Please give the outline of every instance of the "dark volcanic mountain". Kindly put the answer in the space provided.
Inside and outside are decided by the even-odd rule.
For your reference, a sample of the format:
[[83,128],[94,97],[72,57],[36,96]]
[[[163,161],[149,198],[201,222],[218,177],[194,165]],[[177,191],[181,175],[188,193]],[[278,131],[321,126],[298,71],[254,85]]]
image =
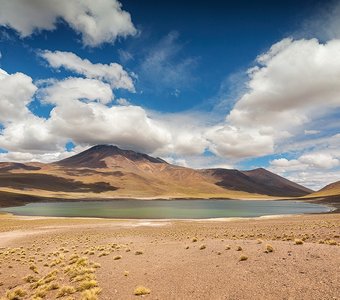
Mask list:
[[216,184],[222,187],[233,190],[242,190],[251,193],[264,194],[273,196],[292,197],[303,196],[314,191],[297,184],[271,172],[262,168],[251,170],[243,171],[224,169],[209,169],[205,171],[220,180]]
[[263,169],[258,169],[247,171],[243,171],[224,169],[216,169],[198,170],[172,165],[159,158],[155,158],[145,154],[129,150],[122,150],[116,146],[106,145],[98,145],[76,155],[52,164],[32,163],[23,164],[11,163],[0,163],[0,192],[34,195],[42,195],[46,197],[81,198],[144,198],[149,197],[174,198],[265,198],[269,196],[278,197],[296,197],[306,195],[313,191]]
[[104,161],[105,158],[118,156],[125,157],[130,160],[135,161],[147,161],[153,163],[165,163],[165,161],[159,158],[154,158],[145,154],[144,154],[129,150],[124,150],[112,145],[97,145],[78,154],[74,156],[67,158],[56,163],[61,166],[71,167],[75,167],[77,168],[81,167],[92,168],[105,168],[107,167]]

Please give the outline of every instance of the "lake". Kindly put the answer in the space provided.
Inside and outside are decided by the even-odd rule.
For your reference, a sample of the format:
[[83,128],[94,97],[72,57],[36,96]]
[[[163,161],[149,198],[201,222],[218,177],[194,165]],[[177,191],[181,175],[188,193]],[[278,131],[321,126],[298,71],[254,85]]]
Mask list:
[[9,207],[0,209],[0,211],[12,213],[16,215],[35,216],[70,217],[88,217],[109,218],[132,219],[200,219],[215,218],[238,217],[254,217],[271,215],[299,214],[329,212],[331,208],[327,206],[297,201],[279,201],[217,200],[155,200],[150,201],[134,200],[87,201],[51,202],[30,203],[23,206]]

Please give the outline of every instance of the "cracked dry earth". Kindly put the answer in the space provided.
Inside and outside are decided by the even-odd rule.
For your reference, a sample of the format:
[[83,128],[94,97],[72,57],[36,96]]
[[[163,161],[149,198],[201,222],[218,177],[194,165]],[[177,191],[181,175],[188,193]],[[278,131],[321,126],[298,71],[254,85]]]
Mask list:
[[340,213],[327,215],[307,215],[276,218],[236,219],[213,221],[163,221],[43,218],[29,218],[0,215],[0,299],[86,299],[90,300],[101,299],[268,299],[340,299]]

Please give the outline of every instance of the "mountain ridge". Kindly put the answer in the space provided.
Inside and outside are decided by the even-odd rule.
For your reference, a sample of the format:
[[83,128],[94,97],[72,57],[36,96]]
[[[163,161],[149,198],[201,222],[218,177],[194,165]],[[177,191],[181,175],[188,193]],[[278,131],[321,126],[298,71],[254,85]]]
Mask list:
[[[84,151],[65,159],[50,164],[34,163],[21,164],[11,163],[0,163],[0,191],[27,193],[34,195],[38,193],[49,197],[72,197],[79,198],[84,197],[121,198],[152,198],[156,197],[173,198],[237,198],[298,197],[310,194],[311,190],[288,180],[265,169],[261,168],[245,171],[241,171],[234,169],[204,169],[198,170],[170,164],[164,160],[131,150],[125,150],[113,145],[96,145]],[[64,187],[59,191],[53,187],[53,181]]]

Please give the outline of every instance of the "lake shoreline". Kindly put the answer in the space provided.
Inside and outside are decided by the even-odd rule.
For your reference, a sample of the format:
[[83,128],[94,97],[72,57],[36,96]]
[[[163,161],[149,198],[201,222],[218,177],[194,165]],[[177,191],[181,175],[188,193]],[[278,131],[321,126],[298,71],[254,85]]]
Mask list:
[[[137,214],[133,213],[128,216],[126,214],[120,215],[116,215],[116,210],[125,209],[130,209],[134,207],[142,209],[150,207],[153,205],[139,206],[144,200],[134,199],[49,199],[41,198],[36,201],[27,201],[13,204],[9,202],[0,208],[13,207],[20,207],[29,204],[33,204],[46,203],[46,205],[64,203],[77,203],[88,202],[90,211],[93,205],[99,209],[113,210],[112,215],[108,214],[96,214],[90,215],[86,212],[82,212],[83,205],[80,203],[79,214],[71,211],[67,211],[64,216],[60,214],[60,207],[51,206],[50,210],[57,209],[57,213],[54,215],[45,214],[42,210],[42,212],[19,211],[2,211],[5,213],[9,213],[15,216],[57,218],[95,218],[122,220],[212,220],[217,219],[240,218],[246,219],[251,218],[274,216],[283,216],[317,214],[325,214],[336,213],[340,208],[335,205],[340,203],[333,200],[328,203],[321,199],[281,199],[273,201],[273,211],[267,211],[262,208],[263,212],[257,212],[257,205],[260,201],[252,201],[247,199],[250,206],[249,211],[245,210],[243,215],[239,215],[231,213],[231,215],[221,215],[208,211],[214,207],[207,207],[206,214],[202,214],[196,215],[189,212],[188,213],[182,212],[178,216],[176,213],[167,211],[167,209],[176,209],[179,207],[187,210],[204,209],[210,200],[218,206],[215,209],[231,210],[236,209],[243,209],[241,203],[246,201],[246,200],[230,199],[185,199],[181,198],[170,200],[158,199],[150,200],[150,202],[158,201],[161,202],[177,202],[184,201],[184,204],[166,205],[160,215],[152,211],[145,214]],[[306,207],[306,211],[298,211],[302,208],[297,207],[295,211],[289,210],[290,203],[284,205],[281,211],[275,211],[275,203],[284,201],[297,203],[301,202],[319,205],[329,209],[322,211],[307,211],[313,209]],[[96,205],[108,202],[117,202],[135,202],[135,204],[131,203],[127,206],[115,203],[113,206],[103,207]],[[232,201],[236,207],[230,206],[223,204],[218,202]],[[190,206],[196,201],[202,202],[199,205]],[[155,204],[156,208],[165,203]],[[252,208],[253,203],[256,205]],[[71,206],[71,209],[76,209]],[[186,206],[190,203],[189,207]],[[36,209],[39,209],[39,205]]]
[[[154,197],[146,198],[84,198],[80,199],[68,198],[66,199],[49,197],[35,196],[24,194],[18,194],[6,192],[0,192],[0,208],[23,206],[30,203],[53,202],[58,202],[100,201],[100,202],[115,201],[166,201],[187,200],[192,201],[201,200],[230,201],[228,200],[241,201],[292,201],[305,202],[314,204],[318,204],[330,207],[330,211],[313,213],[311,214],[335,214],[340,212],[340,195],[323,197],[309,198],[306,197],[302,198],[288,198],[266,199],[242,199],[220,198],[189,198],[191,197],[183,198],[184,197],[176,198],[177,197],[171,198]],[[103,219],[109,219],[108,217]]]

